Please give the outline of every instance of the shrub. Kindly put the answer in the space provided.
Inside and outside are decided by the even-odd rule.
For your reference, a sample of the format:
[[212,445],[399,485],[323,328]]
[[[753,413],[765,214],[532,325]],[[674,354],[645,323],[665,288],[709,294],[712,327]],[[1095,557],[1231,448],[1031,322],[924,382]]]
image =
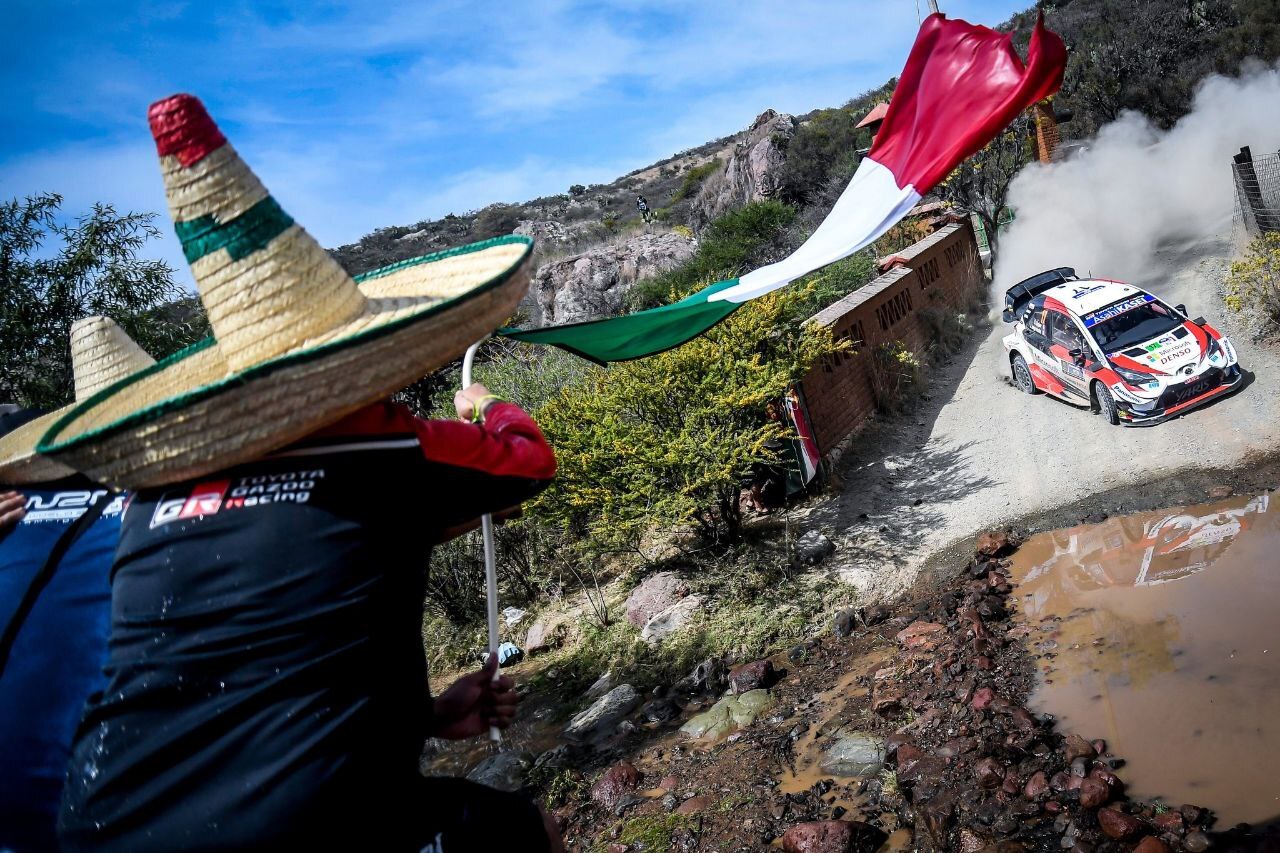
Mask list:
[[634,543],[650,527],[674,529],[693,523],[709,541],[734,540],[740,531],[739,491],[755,466],[776,461],[766,443],[786,435],[782,425],[765,420],[765,403],[781,395],[819,359],[844,349],[831,338],[830,330],[799,325],[813,285],[786,288],[752,301],[710,332],[668,352],[637,361],[621,363],[564,389],[537,413],[540,424],[557,450],[559,472],[556,482],[534,502],[533,513],[586,533],[599,542]]
[[1247,308],[1259,313],[1265,322],[1273,326],[1280,326],[1280,233],[1270,232],[1262,235],[1250,243],[1243,258],[1232,264],[1225,282],[1226,292],[1225,301],[1232,310],[1238,312]]
[[504,235],[512,233],[520,221],[517,208],[509,205],[496,204],[488,207],[478,213],[472,225],[472,237],[477,240],[481,240]]
[[907,390],[918,383],[921,377],[921,365],[919,360],[900,340],[879,345],[871,352],[870,372],[873,393],[878,407],[883,411],[891,411],[898,406]]
[[675,190],[670,199],[670,203],[673,204],[694,194],[705,179],[722,167],[721,159],[716,158],[699,166],[691,168],[687,171],[679,187]]
[[568,191],[569,195],[573,197],[580,197],[586,193],[587,189],[584,185],[578,184],[573,184]]

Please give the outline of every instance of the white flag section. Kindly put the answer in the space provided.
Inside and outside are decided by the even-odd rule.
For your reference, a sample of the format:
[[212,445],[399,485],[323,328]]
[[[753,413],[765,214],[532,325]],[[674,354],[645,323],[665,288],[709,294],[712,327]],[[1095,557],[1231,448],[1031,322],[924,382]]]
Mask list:
[[808,239],[787,258],[741,276],[736,285],[709,295],[708,301],[744,302],[779,288],[821,267],[849,256],[871,244],[906,215],[922,198],[911,185],[899,188],[892,172],[869,157],[865,157],[830,213]]
[[804,244],[787,258],[734,279],[718,282],[673,304],[618,317],[537,329],[503,329],[499,333],[516,339],[557,346],[602,364],[648,356],[673,348],[713,327],[743,304],[868,246],[910,211],[922,196],[943,181],[959,163],[998,136],[1021,111],[1058,91],[1066,61],[1065,45],[1038,21],[1029,41],[1026,64],[1013,48],[1013,35],[933,14],[923,23],[872,147],[828,216]]

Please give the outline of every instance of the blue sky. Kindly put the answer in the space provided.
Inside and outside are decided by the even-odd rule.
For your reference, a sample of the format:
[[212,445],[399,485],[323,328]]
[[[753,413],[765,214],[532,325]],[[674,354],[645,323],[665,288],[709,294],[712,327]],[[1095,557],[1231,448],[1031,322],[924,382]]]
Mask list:
[[[37,2],[9,0],[0,73],[0,198],[52,190],[64,194],[67,214],[104,200],[124,209],[164,212],[163,190],[145,119],[148,103],[179,90],[196,94],[283,206],[327,247],[353,241],[374,229],[562,191],[572,184],[607,181],[672,153],[739,130],[767,106],[792,113],[838,104],[898,73],[919,25],[915,0],[676,2],[657,0],[372,3],[288,2]],[[999,24],[1031,0],[942,0],[945,13],[979,23]],[[165,239],[148,253],[166,257],[188,279],[166,216],[161,218]]]

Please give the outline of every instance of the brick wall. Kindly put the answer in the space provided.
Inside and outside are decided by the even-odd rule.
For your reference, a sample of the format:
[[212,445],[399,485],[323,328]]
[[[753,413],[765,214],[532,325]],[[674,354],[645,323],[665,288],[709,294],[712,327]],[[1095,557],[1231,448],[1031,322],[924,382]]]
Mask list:
[[929,328],[919,313],[930,305],[952,313],[965,310],[985,285],[972,226],[966,221],[946,226],[894,256],[902,263],[815,315],[809,321],[832,328],[837,338],[852,340],[856,353],[838,356],[814,367],[802,383],[815,438],[823,455],[829,453],[841,440],[861,427],[876,408],[867,362],[872,351],[881,344],[899,340],[917,355],[923,354],[930,341]]

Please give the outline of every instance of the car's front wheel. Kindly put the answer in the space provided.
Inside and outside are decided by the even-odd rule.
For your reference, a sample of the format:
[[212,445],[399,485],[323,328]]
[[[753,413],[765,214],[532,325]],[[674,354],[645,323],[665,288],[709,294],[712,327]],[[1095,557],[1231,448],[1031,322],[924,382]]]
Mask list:
[[1035,394],[1039,393],[1031,376],[1028,365],[1021,354],[1015,353],[1012,358],[1011,363],[1014,384],[1020,390],[1028,394]]
[[1094,394],[1097,410],[1109,424],[1115,425],[1119,423],[1118,410],[1114,398],[1107,387],[1097,381],[1094,385]]

